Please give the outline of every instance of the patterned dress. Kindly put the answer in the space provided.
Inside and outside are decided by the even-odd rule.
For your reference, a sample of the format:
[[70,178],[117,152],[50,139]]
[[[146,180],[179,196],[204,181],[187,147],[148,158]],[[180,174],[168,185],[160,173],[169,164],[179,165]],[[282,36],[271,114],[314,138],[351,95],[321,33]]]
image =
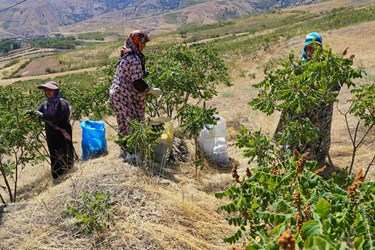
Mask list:
[[145,92],[140,92],[135,88],[134,83],[138,80],[142,80],[145,74],[145,64],[144,55],[136,48],[129,37],[126,42],[126,48],[128,48],[127,52],[120,58],[116,68],[116,72],[109,93],[111,106],[115,111],[117,118],[118,128],[120,136],[125,136],[131,133],[127,122],[136,119],[140,121],[144,119],[145,111]]
[[[333,103],[327,103],[322,105],[319,109],[315,109],[307,114],[302,115],[298,118],[309,118],[315,128],[317,128],[320,132],[320,136],[318,140],[312,143],[305,142],[300,148],[295,145],[288,145],[289,148],[293,149],[297,149],[300,153],[309,152],[310,154],[309,159],[317,161],[317,166],[320,167],[326,164],[325,160],[329,152],[331,141],[331,127],[333,111]],[[291,118],[298,119],[291,111],[284,110],[281,115],[277,128],[276,127],[275,135],[283,131],[285,126],[287,122],[285,118],[287,112]]]

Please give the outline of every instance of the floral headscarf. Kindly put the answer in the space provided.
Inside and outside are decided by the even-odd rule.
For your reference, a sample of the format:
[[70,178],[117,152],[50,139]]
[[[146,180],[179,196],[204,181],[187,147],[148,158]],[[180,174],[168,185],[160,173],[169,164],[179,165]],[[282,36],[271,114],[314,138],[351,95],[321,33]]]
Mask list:
[[128,53],[132,51],[137,53],[141,53],[139,47],[139,43],[142,42],[147,42],[149,41],[149,37],[148,36],[145,32],[139,30],[135,30],[131,32],[127,38],[126,37],[125,43],[121,52],[122,55],[126,53]]

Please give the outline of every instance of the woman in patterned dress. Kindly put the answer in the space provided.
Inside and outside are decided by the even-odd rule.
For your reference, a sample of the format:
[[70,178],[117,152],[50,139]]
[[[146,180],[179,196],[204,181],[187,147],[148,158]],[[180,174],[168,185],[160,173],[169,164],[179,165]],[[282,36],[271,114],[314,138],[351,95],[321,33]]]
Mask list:
[[[115,111],[117,118],[119,137],[128,136],[131,132],[128,125],[128,121],[136,119],[140,121],[144,120],[145,110],[145,94],[148,93],[156,95],[160,93],[160,89],[154,88],[142,79],[146,76],[145,65],[145,57],[142,52],[149,40],[147,34],[139,30],[135,30],[129,34],[126,40],[119,59],[113,81],[109,93],[111,106]],[[126,150],[126,145],[122,144],[120,154],[123,155]]]
[[[313,143],[306,142],[297,149],[302,153],[307,152],[311,153],[309,159],[317,161],[317,166],[320,167],[332,164],[329,158],[329,152],[331,141],[331,128],[333,112],[333,103],[326,102],[322,101],[319,107],[298,117],[301,118],[309,118],[314,127],[318,129],[320,133],[319,139]],[[322,46],[322,36],[319,34],[314,32],[307,35],[304,42],[304,46],[302,50],[302,55],[300,60],[304,62],[308,61],[313,55],[317,46]],[[275,132],[276,138],[278,133],[283,131],[287,122],[286,118],[288,114],[292,120],[297,120],[298,118],[292,110],[284,110],[281,115],[278,125]],[[330,90],[338,93],[341,88],[340,84],[338,83]],[[294,145],[288,145],[289,147],[293,148],[297,147]],[[328,156],[329,162],[326,162],[326,157]]]

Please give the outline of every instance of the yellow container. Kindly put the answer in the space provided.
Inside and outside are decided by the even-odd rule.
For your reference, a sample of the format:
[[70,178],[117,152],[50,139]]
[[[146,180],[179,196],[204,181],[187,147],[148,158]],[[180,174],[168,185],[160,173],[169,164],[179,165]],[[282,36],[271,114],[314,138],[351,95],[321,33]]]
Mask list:
[[174,138],[174,124],[172,119],[167,117],[156,117],[158,118],[153,118],[150,120],[150,124],[153,125],[159,125],[163,124],[164,126],[164,130],[160,138],[156,141],[159,143],[153,148],[155,161],[161,163],[165,161],[171,152]]

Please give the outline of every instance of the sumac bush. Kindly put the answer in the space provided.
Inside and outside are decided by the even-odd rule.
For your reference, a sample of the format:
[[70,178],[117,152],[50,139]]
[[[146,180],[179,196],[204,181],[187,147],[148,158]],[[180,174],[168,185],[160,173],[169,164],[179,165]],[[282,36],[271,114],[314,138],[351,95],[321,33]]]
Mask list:
[[[333,174],[327,181],[320,176],[326,168],[316,169],[318,163],[308,160],[308,152],[300,154],[292,145],[299,145],[300,140],[314,142],[317,130],[308,118],[304,120],[289,120],[284,129],[277,137],[271,137],[263,134],[259,131],[252,132],[243,127],[238,136],[236,146],[244,150],[243,154],[254,167],[247,169],[244,177],[238,174],[237,168],[233,169],[234,184],[226,191],[217,193],[216,197],[230,202],[219,208],[228,214],[228,223],[237,227],[237,231],[224,240],[231,244],[241,241],[249,249],[375,249],[375,183],[367,180],[361,169],[354,178],[344,171]],[[362,77],[362,72],[352,68],[352,58],[344,58],[333,54],[331,50],[319,50],[308,62],[295,62],[293,53],[281,64],[268,69],[264,80],[255,86],[260,94],[249,103],[252,107],[269,115],[276,111],[292,110],[296,114],[303,114],[317,108],[323,103],[336,103],[337,92],[331,90],[338,84],[350,88],[354,87],[349,112],[359,119],[366,128],[374,126],[374,102],[375,94],[372,85],[355,86],[353,79]]]

